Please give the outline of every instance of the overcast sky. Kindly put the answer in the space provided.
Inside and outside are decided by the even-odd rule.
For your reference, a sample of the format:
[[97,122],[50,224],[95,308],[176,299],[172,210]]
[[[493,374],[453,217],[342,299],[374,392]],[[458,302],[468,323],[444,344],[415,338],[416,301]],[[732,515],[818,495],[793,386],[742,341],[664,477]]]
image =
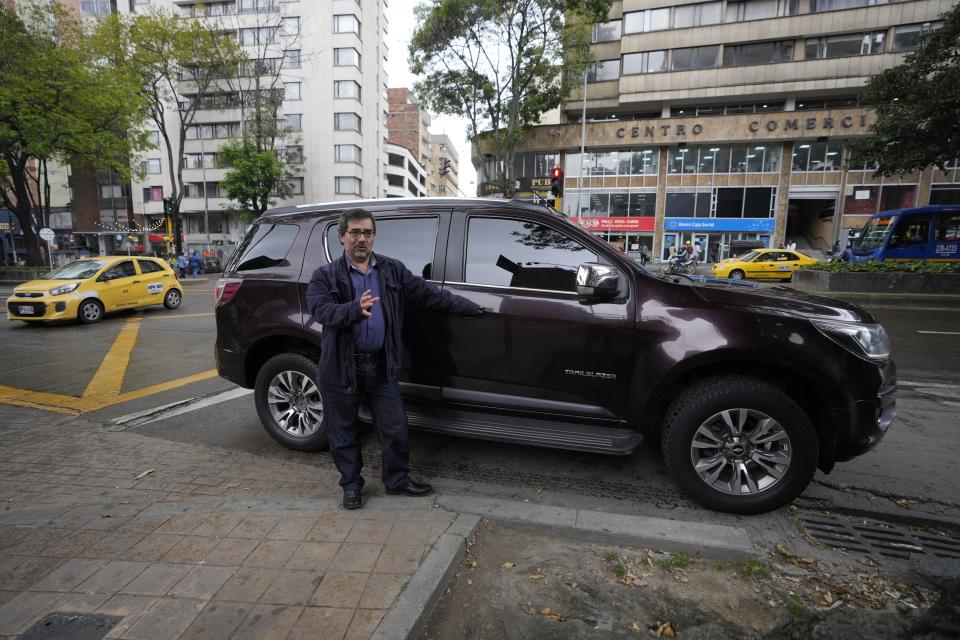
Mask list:
[[[416,24],[412,8],[413,3],[408,0],[390,0],[387,10],[388,32],[387,36],[388,56],[386,62],[386,70],[388,77],[388,86],[392,88],[405,87],[412,89],[416,78],[410,73],[407,62],[409,42]],[[466,195],[471,197],[476,194],[476,173],[470,160],[470,146],[466,139],[466,120],[447,116],[436,116],[431,113],[432,121],[430,129],[431,133],[445,133],[450,137],[457,151],[459,159],[459,188]]]

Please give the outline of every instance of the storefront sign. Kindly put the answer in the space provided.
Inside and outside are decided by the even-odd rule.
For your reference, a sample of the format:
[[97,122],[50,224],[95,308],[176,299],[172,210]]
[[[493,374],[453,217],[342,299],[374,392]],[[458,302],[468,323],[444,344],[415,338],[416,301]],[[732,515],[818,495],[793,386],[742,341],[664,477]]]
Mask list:
[[645,232],[653,232],[655,224],[655,217],[627,217],[623,216],[611,217],[577,216],[571,216],[569,219],[574,223],[591,232],[602,231]]
[[775,226],[775,222],[773,218],[665,218],[664,223],[664,231],[699,231],[758,232],[773,233]]

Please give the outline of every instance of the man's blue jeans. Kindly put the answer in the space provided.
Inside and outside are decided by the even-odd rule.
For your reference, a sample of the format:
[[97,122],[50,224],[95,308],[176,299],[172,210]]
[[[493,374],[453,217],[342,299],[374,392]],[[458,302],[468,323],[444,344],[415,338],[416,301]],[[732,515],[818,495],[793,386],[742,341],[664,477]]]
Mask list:
[[396,488],[408,481],[409,463],[409,450],[407,432],[407,420],[398,384],[387,379],[385,358],[381,353],[379,357],[356,361],[357,390],[353,393],[323,389],[324,412],[331,453],[334,463],[341,475],[340,484],[343,489],[362,489],[364,482],[361,472],[363,466],[357,417],[360,402],[366,400],[371,410],[382,451],[382,481],[387,488]]

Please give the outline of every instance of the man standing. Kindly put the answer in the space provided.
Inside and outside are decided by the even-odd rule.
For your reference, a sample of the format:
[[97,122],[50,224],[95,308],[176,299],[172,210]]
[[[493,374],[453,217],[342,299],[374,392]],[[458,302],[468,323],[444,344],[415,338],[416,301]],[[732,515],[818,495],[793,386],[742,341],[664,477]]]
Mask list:
[[357,420],[359,403],[365,399],[371,408],[382,451],[382,478],[387,494],[421,496],[432,492],[431,485],[414,482],[409,476],[409,454],[406,417],[397,379],[403,354],[402,331],[405,304],[409,302],[436,311],[473,316],[483,314],[483,308],[464,298],[443,291],[413,274],[399,261],[373,253],[376,225],[372,215],[364,209],[350,209],[340,215],[338,229],[344,256],[314,271],[307,293],[307,301],[312,317],[323,326],[318,374],[332,458],[340,474],[344,508],[353,509],[362,507],[361,491],[364,484]]

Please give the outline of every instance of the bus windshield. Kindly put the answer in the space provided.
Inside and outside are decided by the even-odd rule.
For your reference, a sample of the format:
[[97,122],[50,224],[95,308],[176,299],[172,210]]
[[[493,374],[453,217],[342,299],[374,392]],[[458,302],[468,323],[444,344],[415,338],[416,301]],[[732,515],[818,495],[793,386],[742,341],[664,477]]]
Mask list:
[[896,218],[895,216],[879,216],[881,217],[872,218],[867,222],[853,246],[853,252],[857,255],[865,255],[877,249],[882,247],[892,228]]

